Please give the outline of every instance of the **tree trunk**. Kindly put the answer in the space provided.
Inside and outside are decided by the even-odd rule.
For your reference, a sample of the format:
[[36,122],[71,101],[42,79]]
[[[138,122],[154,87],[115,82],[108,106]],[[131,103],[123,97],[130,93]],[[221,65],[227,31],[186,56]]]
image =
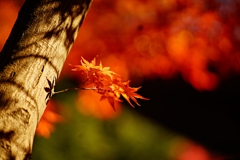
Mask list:
[[24,159],[30,159],[32,150],[33,139],[37,125],[45,109],[48,98],[47,93],[44,88],[49,86],[47,79],[52,83],[55,78],[57,79],[60,73],[66,58],[73,43],[76,38],[78,31],[89,8],[92,0],[26,0],[20,11],[16,22],[9,37],[0,54],[0,160],[6,160],[15,159],[19,160]]

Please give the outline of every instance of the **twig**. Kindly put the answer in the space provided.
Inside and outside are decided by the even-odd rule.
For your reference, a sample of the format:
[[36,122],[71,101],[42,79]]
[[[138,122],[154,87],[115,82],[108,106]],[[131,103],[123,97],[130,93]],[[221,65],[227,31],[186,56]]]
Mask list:
[[82,88],[66,88],[68,89],[61,90],[53,93],[53,95],[56,94],[65,92],[69,90],[80,90]]

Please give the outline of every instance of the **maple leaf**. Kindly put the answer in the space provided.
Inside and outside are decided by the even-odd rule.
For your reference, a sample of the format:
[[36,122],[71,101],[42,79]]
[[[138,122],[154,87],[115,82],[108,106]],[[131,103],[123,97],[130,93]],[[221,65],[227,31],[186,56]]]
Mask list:
[[114,101],[123,102],[118,98],[120,97],[117,97],[114,91],[110,88],[108,89],[104,89],[98,90],[98,93],[103,95],[101,96],[100,101],[101,101],[105,99],[107,99],[109,103],[115,112],[116,110],[114,105]]
[[140,106],[136,99],[137,98],[145,100],[149,100],[134,92],[136,92],[142,87],[134,88],[130,87],[129,84],[130,81],[124,82],[122,82],[122,77],[114,72],[110,70],[110,67],[103,67],[102,63],[100,61],[100,65],[96,65],[96,61],[95,57],[91,62],[89,62],[82,57],[81,61],[81,65],[70,65],[77,68],[71,69],[74,71],[80,71],[80,73],[85,72],[87,76],[86,80],[83,85],[82,89],[91,89],[102,95],[100,99],[101,100],[107,99],[109,103],[115,111],[114,102],[114,101],[118,101],[121,102],[120,98],[121,94],[134,109],[134,105],[133,105],[130,100],[134,101],[136,104]]
[[91,70],[89,69],[99,68],[99,67],[94,65],[96,65],[96,59],[94,58],[90,63],[82,57],[80,58],[82,58],[81,61],[82,66],[85,67],[85,68]]
[[82,59],[80,61],[81,65],[75,65],[69,64],[69,65],[77,68],[73,68],[72,71],[90,71],[92,69],[97,69],[100,67],[96,66],[95,67],[96,62],[95,57],[90,63],[82,57],[81,56]]
[[77,67],[71,70],[76,71],[80,71],[81,73],[81,75],[85,75],[87,76],[85,81],[83,82],[82,86],[88,87],[89,88],[90,86],[97,89],[105,87],[109,85],[114,77],[119,76],[114,72],[110,70],[110,67],[103,67],[101,61],[99,65],[96,65],[96,61],[95,57],[91,62],[89,62],[82,57],[81,61],[81,65],[71,65],[71,66]]
[[83,71],[81,70],[93,72],[101,75],[105,75],[110,77],[110,78],[114,77],[112,76],[117,74],[109,69],[111,68],[109,67],[103,67],[101,61],[98,67],[96,64],[96,60],[95,58],[90,62],[89,62],[82,57],[80,58],[82,58],[80,62],[81,62],[81,65],[75,65],[69,64],[70,66],[77,67],[71,70],[76,71]]
[[123,87],[124,92],[121,93],[121,94],[133,108],[135,108],[133,104],[131,103],[130,99],[134,101],[139,107],[141,105],[137,102],[136,98],[145,100],[149,100],[149,99],[142,96],[134,92],[137,92],[141,87],[134,88],[129,86],[130,81],[128,81],[123,83],[124,85],[124,89]]
[[111,68],[109,67],[103,67],[101,62],[100,61],[99,70],[100,74],[107,76],[109,76],[112,80],[114,75],[116,76],[117,74],[109,69]]
[[69,65],[77,68],[70,69],[73,71],[83,71],[87,69],[81,65],[74,65],[70,64]]

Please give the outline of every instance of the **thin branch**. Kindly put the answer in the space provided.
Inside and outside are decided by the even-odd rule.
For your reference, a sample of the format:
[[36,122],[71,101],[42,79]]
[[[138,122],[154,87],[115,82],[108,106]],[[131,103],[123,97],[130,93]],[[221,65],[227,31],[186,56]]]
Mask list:
[[80,90],[82,88],[66,88],[68,89],[61,90],[53,93],[53,95],[56,94],[65,92],[69,90]]
[[97,90],[97,88],[80,88],[78,89],[87,90]]

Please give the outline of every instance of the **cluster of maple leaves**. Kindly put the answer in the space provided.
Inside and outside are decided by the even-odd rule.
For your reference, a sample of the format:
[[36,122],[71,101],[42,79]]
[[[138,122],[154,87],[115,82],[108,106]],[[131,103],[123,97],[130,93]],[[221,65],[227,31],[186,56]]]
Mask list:
[[46,97],[46,101],[48,105],[39,123],[36,131],[38,134],[47,138],[50,136],[50,132],[54,131],[54,125],[52,124],[62,120],[61,116],[57,114],[54,110],[55,102],[49,101],[51,97],[55,94],[64,92],[70,89],[85,90],[93,90],[102,96],[101,97],[100,100],[104,100],[107,99],[109,103],[115,111],[114,103],[115,101],[122,102],[120,99],[121,96],[125,98],[130,105],[134,108],[134,106],[131,102],[131,100],[140,106],[136,99],[137,98],[145,100],[148,100],[148,98],[145,98],[140,95],[136,93],[141,87],[134,88],[129,86],[130,81],[123,82],[123,77],[110,70],[110,67],[103,67],[101,61],[99,65],[96,65],[96,61],[95,57],[91,62],[89,62],[83,58],[81,58],[81,65],[76,65],[68,64],[74,67],[71,71],[78,71],[83,80],[82,84],[77,88],[69,88],[59,91],[55,92],[54,89],[56,82],[56,78],[53,78],[52,82],[47,78],[48,86],[43,88],[47,93]]
[[70,64],[70,66],[76,67],[71,70],[74,71],[78,71],[81,75],[81,77],[85,77],[85,78],[82,83],[80,89],[89,90],[93,90],[99,94],[101,95],[101,96],[100,100],[104,100],[107,99],[109,103],[115,111],[114,102],[115,101],[122,102],[120,99],[121,96],[125,98],[130,105],[134,108],[134,106],[131,102],[130,100],[134,101],[139,107],[140,105],[135,98],[137,98],[145,100],[149,100],[136,93],[141,87],[134,88],[129,86],[130,81],[123,82],[123,78],[121,76],[110,70],[110,67],[103,67],[101,61],[99,65],[96,65],[96,61],[95,57],[91,62],[89,62],[82,57],[81,61],[81,65],[74,65]]

